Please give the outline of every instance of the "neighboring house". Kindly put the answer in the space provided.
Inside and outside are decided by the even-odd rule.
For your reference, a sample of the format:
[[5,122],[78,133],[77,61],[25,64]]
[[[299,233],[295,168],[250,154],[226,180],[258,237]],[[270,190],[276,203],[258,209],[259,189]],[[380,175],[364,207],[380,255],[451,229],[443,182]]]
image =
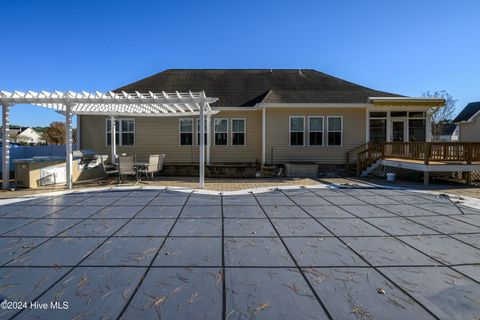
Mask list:
[[19,131],[19,132],[15,137],[15,142],[19,143],[30,144],[35,144],[35,145],[39,144],[43,144],[46,142],[45,141],[42,137],[42,135],[32,128],[31,127],[24,129]]
[[440,135],[436,138],[434,139],[435,141],[446,142],[458,141],[458,132],[457,125],[454,123],[445,123],[441,124],[441,130]]
[[[320,164],[344,165],[348,151],[368,142],[397,141],[430,141],[432,132],[429,111],[432,106],[444,106],[444,99],[413,98],[367,88],[314,70],[258,70],[179,69],[165,71],[115,90],[115,92],[146,92],[205,91],[207,96],[220,98],[211,108],[220,112],[212,116],[211,153],[211,163],[254,162],[270,162],[273,152],[273,162],[278,163],[293,161],[313,161]],[[193,163],[198,161],[198,118],[180,117],[122,117],[117,120],[117,153],[135,154],[138,159],[146,159],[150,153],[167,153],[166,163]],[[91,149],[103,154],[110,154],[110,121],[108,116],[91,116],[79,115],[80,149]]]
[[467,105],[457,116],[453,121],[458,127],[458,141],[480,142],[480,102],[472,102]]

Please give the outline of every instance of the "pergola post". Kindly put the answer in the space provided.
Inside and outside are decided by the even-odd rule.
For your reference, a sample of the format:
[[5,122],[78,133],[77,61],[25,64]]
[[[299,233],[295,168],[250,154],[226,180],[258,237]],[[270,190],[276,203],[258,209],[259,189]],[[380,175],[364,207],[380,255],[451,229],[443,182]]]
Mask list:
[[205,129],[205,123],[204,111],[205,105],[203,102],[200,106],[200,121],[199,119],[200,125],[200,148],[199,169],[199,188],[204,188],[204,182],[205,152],[205,139],[204,135]]
[[114,164],[116,163],[116,126],[115,117],[112,115],[110,118],[110,122],[111,128],[110,133],[111,131],[111,163]]
[[9,131],[10,127],[9,118],[9,112],[10,106],[6,103],[2,105],[2,188],[5,190],[9,189],[10,171],[10,160]]
[[261,150],[261,159],[262,165],[265,165],[266,160],[265,157],[266,139],[266,110],[264,107],[262,110],[262,127]]
[[66,110],[65,114],[66,118],[66,186],[69,190],[73,188],[73,176],[72,172],[73,164],[73,153],[72,120],[72,116],[73,116],[71,108],[72,107],[70,103],[65,104]]
[[211,137],[211,113],[208,111],[206,119],[207,133],[207,138],[206,149],[207,147],[206,154],[206,161],[207,165],[210,165],[210,155]]

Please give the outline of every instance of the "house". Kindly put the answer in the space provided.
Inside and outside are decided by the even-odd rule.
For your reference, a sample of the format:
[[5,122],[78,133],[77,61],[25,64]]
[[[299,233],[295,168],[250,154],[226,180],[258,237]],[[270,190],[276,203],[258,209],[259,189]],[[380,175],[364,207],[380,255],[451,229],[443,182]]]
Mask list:
[[472,102],[467,105],[457,116],[453,121],[458,127],[458,141],[480,142],[480,102]]
[[[368,142],[399,141],[431,141],[431,122],[429,109],[444,105],[443,99],[414,98],[372,89],[337,78],[315,70],[279,69],[222,69],[170,69],[119,88],[113,92],[146,92],[205,91],[208,96],[220,98],[210,107],[217,112],[211,119],[211,163],[279,163],[305,161],[332,166],[345,166],[347,152]],[[198,163],[199,127],[198,118],[184,117],[124,117],[116,119],[116,135],[117,153],[134,154],[137,159],[146,159],[151,153],[167,153],[166,164]],[[103,154],[110,154],[111,129],[110,116],[81,115],[78,120],[81,149],[91,149]]]
[[14,138],[15,142],[25,144],[32,144],[36,145],[45,143],[45,141],[42,137],[40,133],[37,132],[37,131],[30,127],[26,128],[23,128],[19,130],[17,134]]
[[[35,145],[38,144],[44,144],[45,142],[40,133],[30,127],[17,126],[13,125],[14,126],[10,126],[10,141],[14,143]],[[2,141],[3,137],[0,131],[0,141]]]
[[456,124],[454,123],[445,122],[440,124],[440,128],[439,129],[440,133],[437,137],[433,137],[435,141],[445,142],[449,142],[458,141],[458,129]]

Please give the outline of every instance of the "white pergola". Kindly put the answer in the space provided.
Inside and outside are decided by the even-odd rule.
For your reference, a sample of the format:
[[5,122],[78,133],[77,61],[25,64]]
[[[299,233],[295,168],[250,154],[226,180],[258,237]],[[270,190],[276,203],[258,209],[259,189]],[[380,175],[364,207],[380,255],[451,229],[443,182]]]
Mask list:
[[2,107],[2,185],[3,189],[8,189],[10,176],[9,171],[10,156],[9,147],[9,118],[10,108],[17,104],[29,104],[51,109],[65,115],[66,119],[66,185],[68,189],[72,189],[72,173],[73,157],[72,134],[72,115],[102,115],[111,117],[112,129],[111,133],[112,139],[111,143],[112,161],[115,161],[116,152],[115,129],[115,117],[122,116],[155,117],[182,116],[198,116],[201,120],[199,124],[200,128],[199,182],[200,188],[204,188],[205,158],[205,118],[207,123],[207,165],[210,161],[210,116],[217,112],[211,110],[210,104],[218,100],[218,98],[207,97],[204,91],[198,92],[152,93],[154,92],[142,93],[138,92],[132,93],[123,92],[119,93],[110,92],[106,93],[72,92],[48,92],[44,91],[40,92],[21,92],[17,91],[13,92],[0,91],[0,103]]

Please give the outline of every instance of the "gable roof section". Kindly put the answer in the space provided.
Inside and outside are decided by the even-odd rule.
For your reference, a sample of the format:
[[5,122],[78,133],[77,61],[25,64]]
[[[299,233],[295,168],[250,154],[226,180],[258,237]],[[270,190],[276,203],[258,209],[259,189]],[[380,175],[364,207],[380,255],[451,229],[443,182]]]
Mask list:
[[367,103],[368,97],[400,97],[400,95],[379,91],[358,85],[314,70],[280,69],[169,69],[115,90],[114,93],[123,91],[130,92],[159,92],[164,91],[168,92],[181,91],[204,91],[211,96],[219,97],[219,101],[214,105],[223,107],[236,106],[251,107],[261,102],[266,103]]
[[442,126],[441,136],[442,135],[452,135],[455,130],[457,126],[455,123],[444,123]]
[[465,121],[469,121],[473,116],[479,112],[480,112],[480,102],[474,102],[467,104],[467,105],[457,116],[457,117],[452,121],[456,123]]

